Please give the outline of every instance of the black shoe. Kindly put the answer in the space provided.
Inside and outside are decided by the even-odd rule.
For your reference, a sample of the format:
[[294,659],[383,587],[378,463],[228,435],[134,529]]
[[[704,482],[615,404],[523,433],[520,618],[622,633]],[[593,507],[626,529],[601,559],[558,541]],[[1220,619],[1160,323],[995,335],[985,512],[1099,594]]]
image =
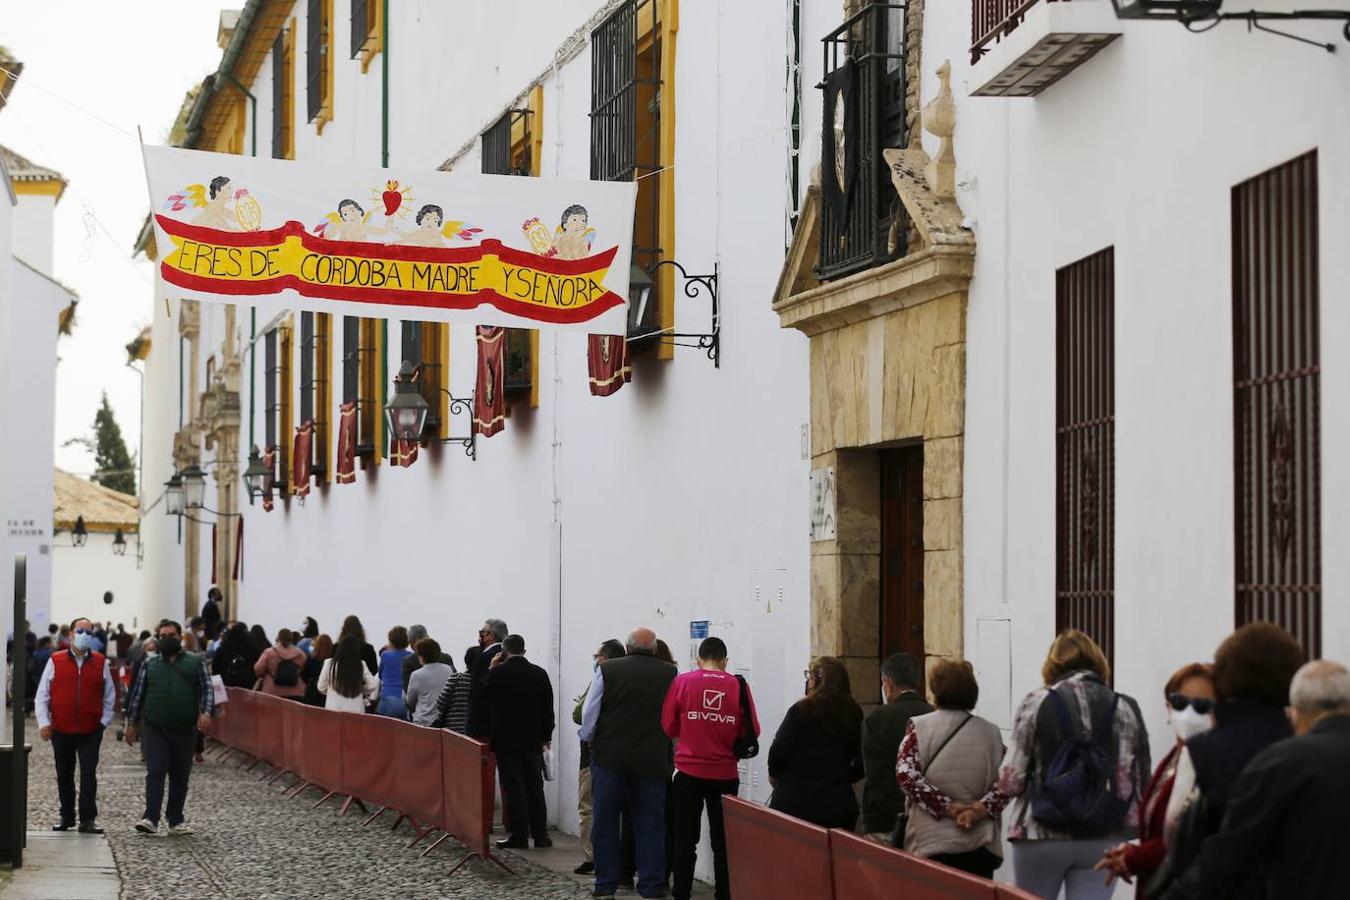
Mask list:
[[63,820],[58,824],[53,826],[51,831],[58,832],[65,832],[73,829],[76,827],[76,823],[72,820],[71,821]]
[[594,863],[591,861],[584,861],[574,869],[574,873],[580,875],[589,875],[594,873]]
[[87,821],[80,824],[78,828],[78,833],[89,834],[105,834],[104,829],[98,826],[92,821]]
[[533,846],[537,849],[553,848],[553,843],[551,839],[546,837],[542,839],[535,839],[533,842]]
[[634,878],[629,878],[625,879],[621,878],[617,883],[617,888],[630,891],[635,889],[634,884]]
[[507,839],[497,840],[494,845],[499,849],[529,849],[529,841],[522,839],[517,839],[513,837]]
[[597,900],[615,900],[615,896],[614,893],[601,893],[597,891],[593,891],[591,896]]

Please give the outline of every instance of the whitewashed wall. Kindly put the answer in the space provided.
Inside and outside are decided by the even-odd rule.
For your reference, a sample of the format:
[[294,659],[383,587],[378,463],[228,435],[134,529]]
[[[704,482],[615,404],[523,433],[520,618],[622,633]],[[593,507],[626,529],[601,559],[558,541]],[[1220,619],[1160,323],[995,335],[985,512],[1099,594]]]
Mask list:
[[[453,446],[426,451],[410,470],[383,465],[267,514],[247,506],[240,616],[271,631],[312,614],[332,634],[349,611],[359,613],[377,646],[391,625],[421,622],[458,658],[486,616],[499,616],[525,637],[531,658],[550,669],[558,699],[560,771],[574,771],[578,761],[572,703],[590,681],[590,656],[598,642],[644,624],[654,627],[688,668],[690,619],[709,619],[730,644],[733,666],[750,676],[769,736],[796,695],[809,644],[806,478],[801,431],[808,417],[806,338],[781,328],[768,305],[783,257],[786,202],[786,3],[684,2],[676,51],[676,258],[695,274],[720,266],[724,330],[720,371],[696,350],[678,349],[674,361],[641,360],[632,383],[610,398],[590,398],[582,335],[541,335],[539,409],[515,408],[504,432],[480,443],[477,463]],[[394,4],[390,38],[390,151],[392,164],[431,169],[461,149],[544,72],[542,175],[585,179],[589,172],[590,57],[587,47],[553,68],[556,51],[604,5],[596,0],[528,5],[520,1],[487,5]],[[296,126],[296,157],[378,165],[380,148],[380,59],[365,73],[338,53],[334,118],[319,136],[304,122]],[[158,303],[147,405],[147,482],[154,486],[171,474],[171,435],[177,423],[177,336]],[[166,612],[181,614],[182,563],[173,523],[157,510],[146,518],[148,589]],[[475,351],[469,326],[451,329],[450,385],[457,395],[472,390]],[[566,776],[550,787],[550,817],[564,828],[575,829],[575,780]],[[270,153],[270,62],[252,88],[259,99],[259,155]],[[703,332],[709,322],[706,302],[681,299],[676,307],[678,329]],[[221,337],[222,309],[203,304],[203,363]],[[264,372],[258,358],[254,410],[255,441],[263,438]],[[763,755],[747,776],[755,800],[768,798]],[[341,332],[335,322],[333,423],[340,394]],[[335,47],[348,47],[346,5],[337,3]],[[304,41],[296,41],[297,106],[303,108]],[[401,323],[389,322],[390,377],[396,371]],[[248,415],[248,359],[240,405]],[[459,164],[477,170],[476,147]],[[250,429],[244,425],[240,453],[246,459]],[[210,545],[203,541],[202,572],[209,566]],[[832,1],[826,23],[839,18]],[[802,39],[813,60],[815,41]]]
[[[982,712],[1007,725],[1009,705],[1039,683],[1039,668],[1054,630],[1054,501],[1055,269],[1114,245],[1116,281],[1116,667],[1118,688],[1142,700],[1156,757],[1170,742],[1160,690],[1166,677],[1181,664],[1207,658],[1233,626],[1230,190],[1234,185],[1316,147],[1320,158],[1324,651],[1329,658],[1350,658],[1350,610],[1344,602],[1350,562],[1335,552],[1350,536],[1346,505],[1349,365],[1336,346],[1350,330],[1350,310],[1339,300],[1350,260],[1339,250],[1350,236],[1350,184],[1343,161],[1350,152],[1350,109],[1343,101],[1350,65],[1345,57],[1227,24],[1201,38],[1172,23],[1125,23],[1123,37],[1036,99],[969,98],[969,4],[929,4],[925,18],[924,101],[937,91],[936,66],[950,58],[958,110],[956,144],[959,198],[980,242],[968,318],[965,520],[966,643],[987,688],[1011,676],[1010,691],[986,692]],[[1331,26],[1304,24],[1294,30],[1339,42]],[[1107,25],[1116,25],[1105,0],[1097,0]]]
[[13,211],[12,254],[50,277],[53,272],[54,244],[54,215],[57,197],[45,195],[21,194]]
[[[128,631],[138,631],[151,625],[147,615],[144,570],[138,570],[136,562],[136,535],[128,534],[125,556],[116,556],[112,549],[113,535],[103,532],[90,533],[86,545],[77,548],[71,545],[69,533],[63,533],[54,541],[52,571],[52,620],[62,624],[81,616],[102,622],[123,623]],[[102,597],[107,590],[113,592],[113,604],[105,604]]]

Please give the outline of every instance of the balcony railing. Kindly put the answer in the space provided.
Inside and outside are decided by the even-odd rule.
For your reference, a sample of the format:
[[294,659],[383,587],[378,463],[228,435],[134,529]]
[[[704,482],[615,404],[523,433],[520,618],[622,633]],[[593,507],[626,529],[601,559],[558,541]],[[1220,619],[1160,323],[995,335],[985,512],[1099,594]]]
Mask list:
[[[971,60],[973,65],[989,50],[991,45],[1010,33],[1019,26],[1028,10],[1043,0],[972,0],[972,31]],[[1069,2],[1069,0],[1044,0],[1044,2]]]
[[[829,203],[822,204],[819,262],[815,272],[821,280],[832,280],[903,256],[908,223],[881,153],[886,147],[903,147],[906,141],[905,78],[905,4],[871,2],[822,39],[826,80],[817,86],[823,89],[834,74],[847,67],[853,68],[853,111],[855,126],[847,136],[842,153],[856,155],[856,168],[842,214]],[[823,141],[833,147],[840,138],[836,121],[823,121]]]

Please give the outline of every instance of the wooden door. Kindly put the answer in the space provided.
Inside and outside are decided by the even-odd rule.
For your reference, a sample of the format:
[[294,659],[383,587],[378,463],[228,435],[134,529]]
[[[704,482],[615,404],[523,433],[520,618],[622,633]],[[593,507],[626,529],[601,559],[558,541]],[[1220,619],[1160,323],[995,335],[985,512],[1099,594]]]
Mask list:
[[924,626],[923,459],[922,443],[907,447],[881,451],[881,569],[879,655],[882,659],[895,651],[910,652],[922,661],[924,657]]

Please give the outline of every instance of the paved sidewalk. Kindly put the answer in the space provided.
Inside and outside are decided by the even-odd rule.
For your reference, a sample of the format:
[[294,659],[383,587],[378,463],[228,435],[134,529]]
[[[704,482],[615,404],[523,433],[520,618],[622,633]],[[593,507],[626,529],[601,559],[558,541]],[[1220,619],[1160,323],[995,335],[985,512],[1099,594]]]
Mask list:
[[0,871],[0,897],[4,900],[120,900],[120,882],[107,837],[72,833],[29,832],[21,869]]

